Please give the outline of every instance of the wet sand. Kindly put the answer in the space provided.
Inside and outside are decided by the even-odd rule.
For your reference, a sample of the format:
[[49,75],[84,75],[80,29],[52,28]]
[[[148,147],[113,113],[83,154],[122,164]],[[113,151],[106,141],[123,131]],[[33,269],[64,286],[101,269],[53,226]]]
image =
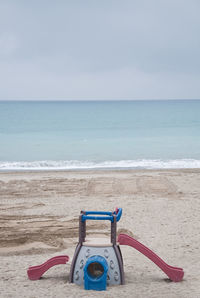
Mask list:
[[[0,256],[1,260],[0,273],[0,297],[101,297],[199,297],[200,289],[200,264],[199,257],[200,235],[200,170],[137,170],[120,170],[118,171],[86,171],[32,172],[15,172],[0,173]],[[123,215],[118,225],[118,231],[131,235],[153,250],[169,264],[184,268],[185,274],[184,280],[179,283],[170,282],[162,271],[142,255],[130,247],[121,246],[123,256],[126,282],[124,286],[111,287],[105,292],[86,291],[76,285],[68,283],[70,265],[61,265],[51,269],[38,281],[28,281],[25,270],[31,265],[36,265],[55,255],[66,254],[72,259],[78,236],[78,216],[81,210],[112,210],[117,206],[123,208]],[[95,234],[109,236],[110,228],[109,223],[89,222],[87,236]]]

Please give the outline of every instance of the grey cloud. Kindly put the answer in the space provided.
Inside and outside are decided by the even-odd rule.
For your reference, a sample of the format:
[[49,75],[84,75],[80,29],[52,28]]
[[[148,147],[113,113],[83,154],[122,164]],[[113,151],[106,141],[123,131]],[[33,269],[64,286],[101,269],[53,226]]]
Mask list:
[[98,99],[183,98],[200,98],[200,39],[199,35],[200,21],[198,13],[200,8],[200,2],[195,0],[187,1],[172,0],[164,1],[126,1],[1,1],[0,9],[0,99]]

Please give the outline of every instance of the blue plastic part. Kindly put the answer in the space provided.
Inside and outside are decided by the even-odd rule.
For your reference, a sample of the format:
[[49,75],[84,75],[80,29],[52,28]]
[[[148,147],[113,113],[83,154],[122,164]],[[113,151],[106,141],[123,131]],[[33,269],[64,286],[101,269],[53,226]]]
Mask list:
[[116,217],[117,223],[120,219],[122,214],[122,208],[118,208],[118,212]]
[[109,212],[105,211],[85,211],[85,215],[95,214],[96,215],[112,215],[112,212],[107,211]]
[[[114,219],[113,212],[116,216],[116,221],[118,222],[120,220],[122,213],[122,208],[118,208],[117,213],[115,212],[117,211],[112,212],[100,211],[84,211],[84,214],[82,216],[82,222],[86,221],[87,220],[108,220],[112,222],[114,221]],[[90,216],[92,215],[108,215],[106,216]]]
[[87,220],[111,220],[109,221],[113,222],[113,216],[92,216],[82,215],[82,222],[86,221]]
[[[96,255],[94,256],[93,256],[88,259],[84,268],[84,288],[87,290],[94,290],[99,291],[106,290],[107,283],[107,279],[108,265],[106,260],[102,256]],[[103,271],[102,275],[98,277],[94,277],[89,274],[88,269],[88,268],[91,263],[98,263],[103,267]]]

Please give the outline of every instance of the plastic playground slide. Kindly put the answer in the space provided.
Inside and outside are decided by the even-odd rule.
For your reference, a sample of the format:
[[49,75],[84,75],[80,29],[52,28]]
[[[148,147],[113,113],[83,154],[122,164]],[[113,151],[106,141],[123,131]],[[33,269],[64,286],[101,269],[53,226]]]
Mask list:
[[56,265],[62,264],[66,264],[69,260],[69,257],[66,255],[61,255],[63,256],[59,256],[53,257],[44,263],[40,265],[36,266],[29,267],[27,271],[28,276],[30,280],[38,280],[47,270]]
[[118,241],[120,245],[126,245],[130,246],[134,248],[143,254],[157,265],[172,281],[177,282],[181,281],[183,279],[184,273],[183,269],[182,268],[174,267],[171,266],[166,263],[158,256],[152,251],[141,243],[128,235],[124,234],[120,234],[118,237]]

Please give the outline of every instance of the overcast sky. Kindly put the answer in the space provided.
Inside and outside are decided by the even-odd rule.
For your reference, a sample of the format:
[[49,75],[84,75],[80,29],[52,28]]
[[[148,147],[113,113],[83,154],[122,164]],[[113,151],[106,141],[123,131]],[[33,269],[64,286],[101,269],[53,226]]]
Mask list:
[[24,0],[0,0],[0,100],[17,99],[27,100],[56,99],[62,100],[133,99],[200,99],[200,0],[119,0],[65,0],[61,1],[41,0],[28,1]]

